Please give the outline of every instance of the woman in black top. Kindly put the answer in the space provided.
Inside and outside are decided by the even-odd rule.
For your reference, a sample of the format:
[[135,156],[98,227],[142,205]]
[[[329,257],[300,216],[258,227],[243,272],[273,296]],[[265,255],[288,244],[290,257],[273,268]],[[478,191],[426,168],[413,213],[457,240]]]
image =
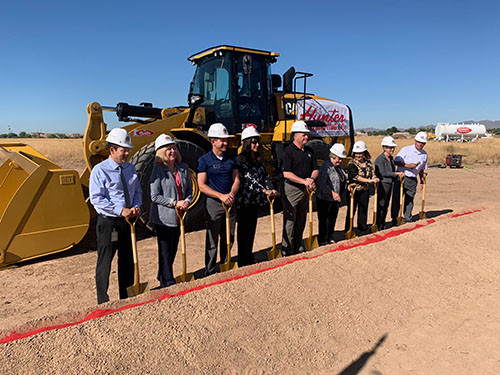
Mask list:
[[243,130],[241,139],[243,140],[242,151],[237,158],[240,177],[240,188],[238,193],[237,210],[237,218],[238,264],[240,267],[254,263],[254,258],[252,252],[257,223],[258,208],[268,204],[266,196],[273,197],[277,194],[272,185],[270,178],[264,167],[259,153],[260,145],[260,135],[251,123]]
[[377,225],[380,231],[385,228],[385,222],[392,192],[393,190],[393,185],[397,178],[404,176],[404,172],[396,172],[393,158],[393,154],[396,146],[396,143],[393,137],[389,136],[383,138],[381,144],[383,148],[383,152],[379,155],[375,161],[375,174],[380,180],[378,187],[377,218]]
[[[356,188],[354,196],[353,217],[359,205],[359,209],[357,219],[357,225],[358,235],[366,234],[367,230],[367,215],[369,200],[369,183],[378,183],[379,179],[375,177],[374,168],[370,159],[371,157],[364,141],[356,141],[353,147],[353,152],[354,158],[348,165],[348,178],[349,184],[355,184]],[[345,231],[349,231],[350,217],[349,213],[350,207],[350,199],[347,199],[348,205],[348,214],[346,217],[346,222]]]

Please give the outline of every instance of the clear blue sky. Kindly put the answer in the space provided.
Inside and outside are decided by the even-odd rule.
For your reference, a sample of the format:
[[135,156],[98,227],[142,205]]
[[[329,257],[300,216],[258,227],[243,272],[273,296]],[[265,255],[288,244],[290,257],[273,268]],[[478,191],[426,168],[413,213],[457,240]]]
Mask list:
[[[352,108],[356,128],[371,127],[386,128],[392,126],[406,127],[467,120],[500,120],[500,1],[348,1],[132,1],[18,1],[3,1],[0,11],[0,133],[7,132],[8,126],[14,131],[83,132],[86,125],[86,105],[93,101],[112,106],[121,101],[135,104],[146,101],[160,107],[185,105],[189,86],[194,70],[186,58],[196,52],[215,45],[230,44],[279,52],[281,56],[273,67],[273,72],[281,74],[292,65],[298,70],[315,73],[308,85],[308,91],[348,104]],[[111,112],[105,119],[110,128],[119,125]]]

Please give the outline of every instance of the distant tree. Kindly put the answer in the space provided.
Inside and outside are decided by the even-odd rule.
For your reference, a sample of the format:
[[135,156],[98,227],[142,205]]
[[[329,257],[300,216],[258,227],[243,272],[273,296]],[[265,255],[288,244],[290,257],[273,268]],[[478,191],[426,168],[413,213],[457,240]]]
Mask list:
[[24,132],[26,131],[21,131],[19,134],[19,138],[31,138],[31,134]]
[[393,126],[394,127],[389,128],[386,130],[388,134],[392,134],[400,131],[399,130],[397,127]]
[[417,129],[413,127],[412,127],[408,129],[407,128],[408,133],[412,134],[416,134],[417,133]]
[[7,138],[8,135],[5,133],[1,134],[0,133],[0,138]]
[[18,135],[16,133],[10,132],[7,134],[7,138],[18,138]]
[[53,133],[52,133],[48,135],[48,138],[52,139],[57,138],[57,135]]
[[419,127],[419,129],[417,130],[426,132],[429,130],[425,127]]

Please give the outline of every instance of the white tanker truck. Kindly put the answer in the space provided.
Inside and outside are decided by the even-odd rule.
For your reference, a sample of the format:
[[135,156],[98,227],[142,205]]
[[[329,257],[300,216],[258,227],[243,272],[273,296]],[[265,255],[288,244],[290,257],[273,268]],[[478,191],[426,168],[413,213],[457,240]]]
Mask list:
[[471,141],[475,140],[480,137],[484,137],[486,134],[486,127],[482,124],[478,123],[466,124],[460,124],[438,123],[435,129],[436,140],[453,141],[451,140],[460,141]]

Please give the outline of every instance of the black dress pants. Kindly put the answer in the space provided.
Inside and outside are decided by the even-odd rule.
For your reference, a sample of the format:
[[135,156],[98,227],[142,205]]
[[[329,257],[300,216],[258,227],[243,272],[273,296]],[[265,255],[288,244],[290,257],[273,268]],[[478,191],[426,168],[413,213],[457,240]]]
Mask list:
[[[109,285],[109,278],[112,260],[118,248],[118,279],[120,300],[128,297],[126,289],[134,284],[134,267],[132,250],[130,226],[123,217],[108,217],[98,214],[96,231],[97,233],[98,255],[96,269],[96,283],[97,299],[99,304],[109,301],[108,291]],[[118,242],[112,242],[112,233],[114,227],[118,234]]]
[[253,251],[253,246],[256,230],[258,214],[258,206],[247,206],[238,208],[237,213],[237,231],[238,253],[238,265],[239,267],[253,264],[254,260]]
[[[353,219],[356,213],[356,209],[359,207],[357,218],[357,230],[363,234],[367,231],[367,215],[369,199],[369,190],[356,190],[354,196]],[[350,208],[351,200],[349,195],[347,202],[347,212],[345,230],[347,232],[350,226]]]
[[316,197],[316,202],[318,221],[318,241],[320,245],[326,244],[333,241],[333,237],[335,225],[339,210],[339,202],[333,201],[329,201]]
[[393,183],[379,183],[378,187],[377,218],[377,226],[379,230],[383,230],[385,227],[385,223],[392,193],[393,193]]
[[180,227],[171,227],[155,224],[156,234],[157,232],[158,252],[159,266],[157,278],[160,282],[160,287],[162,288],[170,286],[175,284],[175,278],[173,274],[173,265],[177,251],[180,234]]

